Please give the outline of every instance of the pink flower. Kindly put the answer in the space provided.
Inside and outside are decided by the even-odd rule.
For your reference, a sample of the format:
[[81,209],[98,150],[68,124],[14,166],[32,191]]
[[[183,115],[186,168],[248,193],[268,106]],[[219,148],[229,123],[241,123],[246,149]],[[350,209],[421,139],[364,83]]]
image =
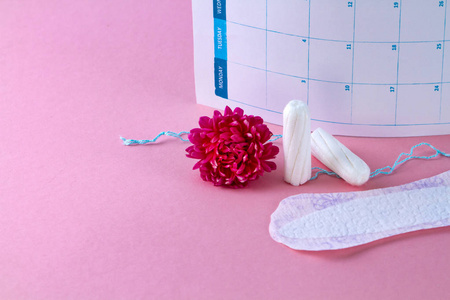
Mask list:
[[255,180],[263,175],[264,171],[269,172],[276,169],[276,164],[269,160],[275,158],[279,151],[279,148],[271,143],[266,143],[273,134],[264,123],[261,117],[250,115],[246,116],[241,108],[235,108],[233,112],[227,105],[223,116],[217,109],[212,118],[204,116],[199,119],[200,128],[195,128],[191,130],[188,138],[193,145],[187,148],[187,157],[200,160],[194,165],[193,169],[199,169],[201,178],[205,181],[212,181],[216,187],[222,185],[236,188],[245,187],[249,181]]

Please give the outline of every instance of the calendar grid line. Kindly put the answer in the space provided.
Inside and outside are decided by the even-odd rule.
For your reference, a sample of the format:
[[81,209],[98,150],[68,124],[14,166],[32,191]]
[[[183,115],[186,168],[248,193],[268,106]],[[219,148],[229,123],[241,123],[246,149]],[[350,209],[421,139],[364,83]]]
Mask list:
[[[311,10],[311,1],[309,1],[308,4],[308,38],[307,36],[308,42],[308,55],[307,74],[308,79],[310,76],[310,34],[311,16],[310,12]],[[309,80],[307,80],[307,105],[309,105]]]
[[[426,126],[441,125],[445,125],[450,124],[450,122],[430,123],[425,123],[403,124],[387,124],[389,123],[382,124],[360,123],[356,123],[342,122],[326,120],[311,118],[312,121],[327,123],[337,124],[342,125],[348,125],[369,126],[374,126],[378,127],[382,126],[397,127],[418,126]],[[227,100],[237,103],[245,105],[251,107],[259,109],[278,114],[282,115],[282,112],[254,105],[241,101],[236,100],[234,99],[228,98]]]
[[[354,41],[357,45],[358,43],[365,44],[406,44],[427,43],[431,43],[450,42],[450,38],[449,40],[430,40],[408,41],[360,41],[356,40]],[[345,43],[351,43],[353,40],[340,40],[332,39],[318,38],[309,36],[305,36],[289,33],[279,31],[270,29],[267,28],[267,32],[302,38],[307,38],[313,40],[332,42]],[[227,20],[225,21],[232,24],[250,28],[259,30],[266,31],[266,29],[259,27],[245,24],[233,21]]]
[[353,98],[354,70],[354,62],[355,46],[354,48],[355,42],[355,37],[356,17],[356,5],[357,1],[355,1],[353,7],[353,31],[352,50],[352,67],[351,84],[351,88],[350,107],[350,120],[351,124],[353,120]]
[[266,71],[265,78],[265,84],[266,102],[266,108],[268,105],[268,74],[267,70],[268,62],[268,34],[267,30],[268,24],[268,0],[266,0],[266,18],[265,23],[266,27],[265,34],[265,67]]
[[[275,71],[265,69],[241,63],[228,60],[228,63],[250,68],[270,73],[286,76],[295,78],[320,82],[332,83],[339,84],[351,84],[351,82],[339,81],[325,80],[313,78],[304,77]],[[379,83],[357,82],[353,82],[354,85],[364,85],[385,86],[394,86],[398,84],[399,86],[406,85],[433,85],[441,83],[440,81],[436,82],[423,82],[401,83]],[[450,84],[450,80],[445,82],[442,82],[442,84]]]
[[[443,84],[444,67],[445,55],[445,42],[443,42],[442,47],[442,68],[441,75],[440,94],[439,113],[439,121],[441,121],[442,115],[442,104]],[[443,40],[445,40],[446,32],[446,26],[447,6],[447,0],[445,0],[445,6],[444,21],[444,25]]]
[[401,49],[400,45],[401,37],[401,28],[402,4],[402,0],[400,0],[399,9],[399,27],[397,56],[397,66],[396,85],[395,89],[396,94],[395,107],[395,124],[397,124],[397,120],[398,102],[398,92],[399,78],[400,58],[400,53]]
[[441,125],[445,125],[450,124],[450,122],[438,123],[424,123],[404,124],[379,124],[361,123],[357,123],[339,122],[335,121],[323,120],[313,118],[310,120],[314,121],[326,123],[330,123],[344,125],[349,125],[368,126],[377,126],[377,127],[381,126],[398,127],[417,126],[424,126]]

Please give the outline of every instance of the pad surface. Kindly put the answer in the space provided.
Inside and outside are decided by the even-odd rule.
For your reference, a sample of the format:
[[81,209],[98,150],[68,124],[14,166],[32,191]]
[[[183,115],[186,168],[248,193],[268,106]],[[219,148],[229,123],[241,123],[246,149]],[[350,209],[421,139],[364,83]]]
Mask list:
[[359,245],[390,236],[417,230],[446,226],[450,225],[450,170],[439,175],[400,186],[366,191],[341,193],[321,194],[301,194],[289,197],[281,201],[276,211],[272,214],[269,230],[273,239],[294,249],[301,250],[326,250],[346,248]]

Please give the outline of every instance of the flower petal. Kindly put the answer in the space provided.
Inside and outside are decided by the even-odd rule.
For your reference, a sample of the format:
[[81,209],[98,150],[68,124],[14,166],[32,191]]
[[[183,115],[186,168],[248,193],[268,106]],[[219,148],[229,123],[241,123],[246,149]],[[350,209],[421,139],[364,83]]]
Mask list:
[[234,188],[241,188],[247,186],[249,181],[256,180],[265,172],[269,172],[276,169],[276,163],[267,160],[274,158],[280,149],[271,143],[266,143],[273,135],[260,117],[251,115],[247,116],[242,109],[238,107],[233,110],[227,106],[222,114],[216,109],[212,118],[204,116],[199,119],[199,128],[193,128],[188,137],[192,145],[186,149],[186,157],[198,159],[193,169],[199,169],[201,178],[206,181],[210,181],[215,185],[221,185]]

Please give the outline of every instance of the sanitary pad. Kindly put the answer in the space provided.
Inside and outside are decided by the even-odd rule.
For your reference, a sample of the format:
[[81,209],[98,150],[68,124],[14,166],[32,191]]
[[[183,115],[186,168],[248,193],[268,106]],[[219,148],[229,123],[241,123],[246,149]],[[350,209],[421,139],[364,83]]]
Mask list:
[[346,248],[363,244],[376,240],[403,233],[424,229],[446,226],[450,225],[450,170],[439,175],[400,186],[366,191],[322,194],[301,194],[289,197],[281,201],[276,211],[272,214],[269,229],[271,237],[276,241],[298,250],[326,250]]

